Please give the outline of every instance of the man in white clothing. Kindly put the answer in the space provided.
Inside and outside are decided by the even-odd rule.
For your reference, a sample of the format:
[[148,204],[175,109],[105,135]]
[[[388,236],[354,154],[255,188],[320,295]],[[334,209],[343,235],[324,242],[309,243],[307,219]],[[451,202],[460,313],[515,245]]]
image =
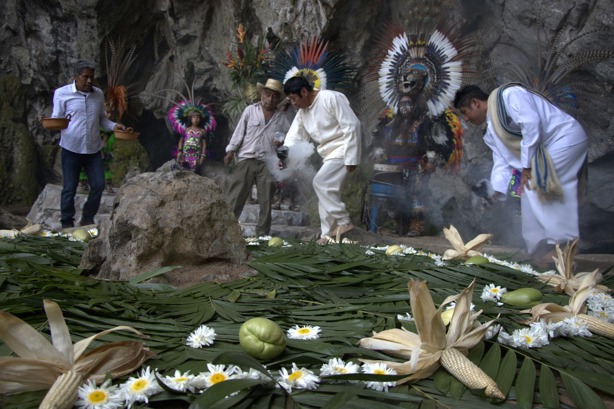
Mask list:
[[491,183],[497,199],[504,199],[507,194],[512,173],[514,169],[522,172],[520,184],[521,192],[522,232],[528,251],[533,254],[535,264],[541,267],[551,267],[555,243],[564,244],[579,237],[578,194],[579,175],[587,159],[588,139],[583,127],[572,117],[554,105],[544,97],[517,84],[506,84],[492,92],[490,96],[474,85],[465,86],[456,93],[454,104],[468,122],[478,125],[488,123],[484,140],[493,153],[493,167],[491,173]]
[[341,198],[341,187],[347,173],[355,170],[360,160],[360,122],[352,110],[346,97],[341,93],[330,90],[317,90],[305,77],[297,76],[287,80],[284,85],[284,92],[298,111],[285,139],[285,145],[291,149],[297,142],[312,140],[318,144],[317,151],[323,159],[323,165],[317,173],[312,182],[317,197],[321,228],[321,237],[317,242],[324,245],[330,238],[338,238],[353,229],[349,213]]

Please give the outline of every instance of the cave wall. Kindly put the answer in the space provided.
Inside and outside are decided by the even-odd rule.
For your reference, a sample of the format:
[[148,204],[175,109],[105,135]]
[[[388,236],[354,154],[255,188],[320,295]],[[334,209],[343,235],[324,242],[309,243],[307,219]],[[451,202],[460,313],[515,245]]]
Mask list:
[[[193,86],[195,96],[211,103],[219,122],[212,146],[219,158],[232,130],[221,109],[232,88],[227,68],[222,64],[238,24],[242,22],[254,40],[262,38],[269,26],[285,41],[289,42],[315,35],[329,39],[331,48],[341,50],[358,70],[357,91],[369,59],[375,51],[378,30],[391,20],[408,20],[445,15],[458,21],[463,31],[477,39],[478,62],[505,57],[526,64],[535,63],[548,39],[563,31],[561,42],[580,32],[597,29],[597,33],[570,45],[566,53],[573,54],[588,49],[611,49],[614,15],[610,0],[557,0],[538,2],[531,0],[388,0],[210,0],[195,2],[183,0],[6,0],[0,20],[0,67],[3,76],[19,79],[24,100],[23,115],[8,125],[0,123],[3,146],[12,152],[3,154],[1,192],[11,190],[15,183],[5,170],[9,165],[7,158],[28,157],[33,151],[37,158],[27,161],[29,184],[40,191],[45,183],[58,180],[58,158],[53,158],[60,134],[43,130],[37,118],[51,112],[53,90],[71,80],[72,63],[77,59],[86,58],[98,63],[97,73],[102,86],[105,81],[104,53],[107,39],[124,38],[137,45],[137,58],[126,76],[131,87],[130,111],[123,121],[141,132],[139,141],[147,152],[150,171],[168,161],[178,139],[169,132],[165,117],[170,105],[162,96],[173,96],[172,92],[187,93],[186,85]],[[439,225],[454,223],[465,235],[497,229],[501,241],[518,241],[517,231],[503,226],[493,227],[492,221],[509,216],[510,209],[497,209],[488,218],[481,214],[469,186],[488,175],[491,162],[490,153],[480,140],[481,129],[466,128],[463,164],[458,175],[437,172],[432,178],[432,219]],[[601,197],[614,197],[610,181],[614,164],[608,159],[614,151],[614,93],[614,59],[582,66],[572,75],[600,91],[588,101],[582,101],[591,113],[590,149],[591,175],[589,181],[590,205],[584,209],[586,220],[602,220],[606,226],[614,220],[611,203]],[[487,88],[494,86],[496,80],[477,75],[477,81]],[[29,202],[33,194],[12,194],[13,201]],[[584,236],[590,236],[600,223],[586,222]],[[8,194],[0,197],[0,205],[6,205]],[[24,143],[24,130],[30,145]]]

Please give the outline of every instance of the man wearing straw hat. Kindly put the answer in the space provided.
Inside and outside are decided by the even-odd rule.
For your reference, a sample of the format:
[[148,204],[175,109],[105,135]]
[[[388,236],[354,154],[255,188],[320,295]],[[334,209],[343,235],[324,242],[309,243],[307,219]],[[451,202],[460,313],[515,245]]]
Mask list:
[[265,84],[257,83],[257,88],[261,95],[260,101],[245,108],[240,118],[229,143],[226,148],[224,163],[228,166],[234,159],[236,163],[228,193],[229,203],[238,219],[255,183],[257,190],[257,198],[260,209],[256,230],[257,236],[269,235],[271,225],[271,205],[274,188],[274,180],[267,166],[267,157],[273,154],[275,145],[274,140],[276,133],[286,133],[290,127],[291,121],[287,113],[279,110],[278,106],[283,98],[283,86],[278,80],[268,79]]

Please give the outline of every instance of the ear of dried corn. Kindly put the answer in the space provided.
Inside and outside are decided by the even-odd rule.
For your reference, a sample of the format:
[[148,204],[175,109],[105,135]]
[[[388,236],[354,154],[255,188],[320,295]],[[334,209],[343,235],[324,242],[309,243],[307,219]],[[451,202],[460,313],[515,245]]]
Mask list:
[[590,315],[584,314],[577,314],[577,318],[583,322],[586,323],[589,330],[592,333],[604,336],[610,338],[614,338],[614,324]]
[[472,362],[456,348],[446,348],[442,354],[440,362],[443,367],[470,389],[484,390],[486,395],[491,398],[505,400],[505,395],[499,390],[498,386],[494,380],[488,376],[485,372]]
[[78,388],[82,383],[82,378],[80,374],[74,370],[70,370],[58,377],[47,393],[40,405],[38,409],[70,409],[73,407],[77,397]]

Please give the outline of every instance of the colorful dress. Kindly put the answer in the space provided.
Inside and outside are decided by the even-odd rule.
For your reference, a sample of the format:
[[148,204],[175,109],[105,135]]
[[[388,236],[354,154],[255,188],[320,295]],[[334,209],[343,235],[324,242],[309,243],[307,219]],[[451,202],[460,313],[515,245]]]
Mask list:
[[186,170],[195,171],[202,151],[202,139],[205,138],[205,134],[204,129],[197,129],[187,128],[184,138],[184,142],[182,150],[182,159],[183,157],[182,167]]

